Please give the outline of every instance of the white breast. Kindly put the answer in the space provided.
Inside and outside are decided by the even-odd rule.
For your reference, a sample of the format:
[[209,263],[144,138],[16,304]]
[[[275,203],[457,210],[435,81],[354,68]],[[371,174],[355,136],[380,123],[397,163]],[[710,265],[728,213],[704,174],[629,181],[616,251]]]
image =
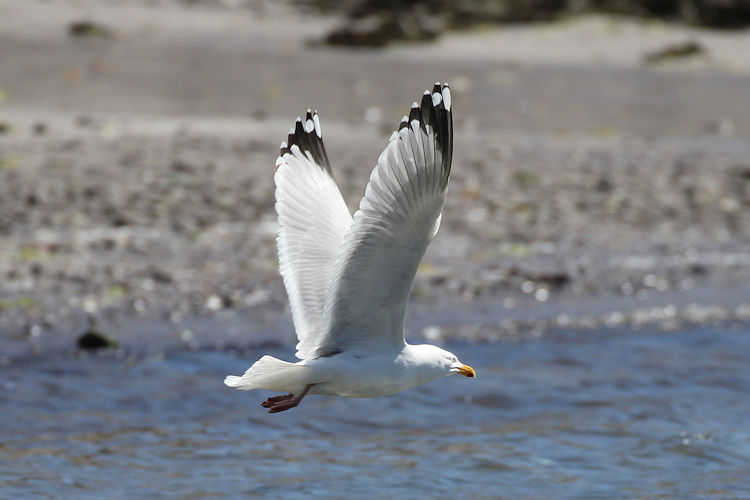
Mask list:
[[402,350],[367,356],[359,356],[355,353],[343,353],[325,358],[321,358],[305,363],[315,371],[315,376],[320,382],[312,388],[311,393],[352,397],[375,397],[393,394],[420,385],[445,375],[432,366],[416,363],[409,350],[415,346],[406,345]]

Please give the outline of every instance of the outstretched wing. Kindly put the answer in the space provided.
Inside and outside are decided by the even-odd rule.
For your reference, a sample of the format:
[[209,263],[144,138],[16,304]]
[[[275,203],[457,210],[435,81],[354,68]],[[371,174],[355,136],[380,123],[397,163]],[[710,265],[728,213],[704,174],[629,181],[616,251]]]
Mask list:
[[297,346],[297,357],[305,359],[310,357],[317,343],[328,285],[339,249],[351,224],[352,219],[334,179],[323,142],[318,115],[308,110],[304,123],[298,118],[295,127],[290,131],[287,142],[282,142],[275,176],[276,192],[276,209],[280,228],[277,240],[280,272],[288,294],[296,332],[299,342]]
[[371,176],[350,231],[346,235],[340,254],[334,267],[323,316],[323,330],[314,352],[315,357],[328,356],[349,349],[370,353],[403,346],[405,308],[418,265],[438,228],[446,196],[452,157],[452,129],[451,96],[448,86],[437,83],[431,92],[426,91],[420,104],[414,103],[409,116],[402,121],[398,131],[393,133]]

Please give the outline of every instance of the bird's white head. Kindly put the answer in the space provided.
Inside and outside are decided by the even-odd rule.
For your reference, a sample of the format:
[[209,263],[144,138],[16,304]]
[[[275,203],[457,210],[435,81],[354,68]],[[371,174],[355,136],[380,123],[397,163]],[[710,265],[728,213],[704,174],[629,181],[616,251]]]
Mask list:
[[420,364],[428,365],[439,372],[439,376],[443,376],[459,374],[469,377],[476,377],[476,371],[470,366],[462,363],[453,353],[433,345],[427,344],[411,346],[418,354]]

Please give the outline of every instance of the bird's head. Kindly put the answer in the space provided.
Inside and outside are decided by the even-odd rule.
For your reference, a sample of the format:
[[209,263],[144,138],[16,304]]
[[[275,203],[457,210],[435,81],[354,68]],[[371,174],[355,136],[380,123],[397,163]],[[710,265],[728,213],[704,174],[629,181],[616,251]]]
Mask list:
[[450,365],[450,375],[459,374],[463,375],[467,377],[476,377],[476,372],[471,366],[464,364],[458,360],[457,356],[453,355],[451,352],[446,351]]
[[418,346],[412,346],[419,349],[426,359],[422,360],[437,368],[442,372],[442,375],[454,375],[459,374],[468,377],[476,377],[476,372],[471,366],[463,364],[456,355],[448,351],[433,345],[422,345]]

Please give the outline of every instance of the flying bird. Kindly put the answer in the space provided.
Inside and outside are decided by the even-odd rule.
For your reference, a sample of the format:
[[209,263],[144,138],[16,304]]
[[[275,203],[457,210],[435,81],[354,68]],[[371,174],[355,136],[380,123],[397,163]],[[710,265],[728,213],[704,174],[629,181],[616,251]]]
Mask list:
[[437,82],[405,116],[379,157],[357,211],[352,217],[337,186],[324,145],[318,113],[308,110],[304,121],[298,118],[286,141],[281,143],[274,180],[279,229],[277,240],[280,272],[289,298],[298,343],[295,364],[264,355],[241,376],[226,376],[225,385],[242,390],[265,389],[288,394],[268,398],[261,405],[274,414],[297,406],[308,393],[352,397],[375,397],[396,393],[448,375],[477,376],[474,369],[460,362],[454,354],[433,345],[409,345],[404,338],[405,310],[417,267],[440,224],[451,169],[453,132],[450,88]]

